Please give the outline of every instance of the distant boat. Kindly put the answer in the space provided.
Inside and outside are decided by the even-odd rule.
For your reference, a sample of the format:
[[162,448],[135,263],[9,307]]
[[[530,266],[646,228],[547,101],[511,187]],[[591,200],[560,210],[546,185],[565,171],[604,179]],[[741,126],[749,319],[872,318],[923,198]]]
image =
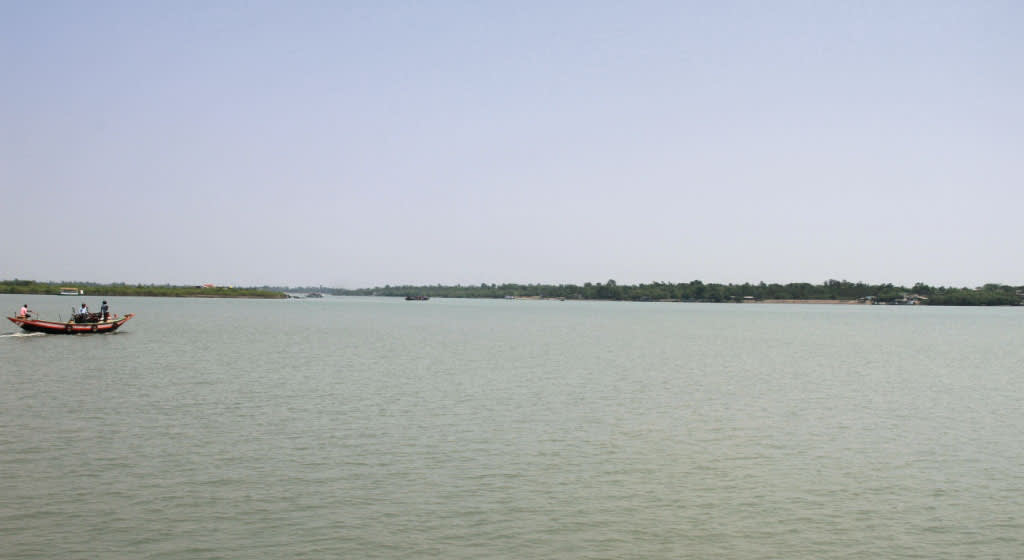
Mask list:
[[324,297],[323,294],[316,292],[312,293],[310,293],[305,296],[307,298],[320,298]]
[[431,299],[427,296],[416,296],[410,295],[405,298],[408,301],[425,301]]
[[75,296],[84,295],[84,291],[76,288],[66,287],[61,287],[59,295],[66,296]]

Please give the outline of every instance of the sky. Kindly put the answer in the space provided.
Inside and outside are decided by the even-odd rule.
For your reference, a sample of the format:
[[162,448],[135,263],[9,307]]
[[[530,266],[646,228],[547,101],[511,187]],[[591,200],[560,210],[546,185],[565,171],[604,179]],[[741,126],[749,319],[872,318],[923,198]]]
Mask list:
[[0,279],[182,284],[360,287],[411,284],[645,282],[822,282],[828,279],[974,287],[989,282],[1024,285],[1024,3],[1016,1],[696,2],[244,1],[0,1],[0,205],[5,225],[0,244]]

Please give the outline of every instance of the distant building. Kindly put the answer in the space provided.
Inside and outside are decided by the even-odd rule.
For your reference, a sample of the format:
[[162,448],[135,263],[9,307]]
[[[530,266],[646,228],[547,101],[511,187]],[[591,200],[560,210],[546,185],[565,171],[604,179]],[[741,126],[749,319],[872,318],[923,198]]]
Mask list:
[[904,294],[901,298],[894,300],[893,303],[897,305],[918,305],[927,302],[928,298],[917,294]]

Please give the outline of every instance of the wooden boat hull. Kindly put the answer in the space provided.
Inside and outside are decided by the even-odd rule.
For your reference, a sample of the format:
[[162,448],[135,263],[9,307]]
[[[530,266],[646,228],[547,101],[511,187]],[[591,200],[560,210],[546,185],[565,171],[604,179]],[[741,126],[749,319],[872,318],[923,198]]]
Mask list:
[[48,321],[26,318],[8,317],[9,320],[28,332],[38,332],[50,334],[98,334],[114,332],[135,315],[130,313],[122,317],[112,320],[96,322],[85,322],[81,323]]

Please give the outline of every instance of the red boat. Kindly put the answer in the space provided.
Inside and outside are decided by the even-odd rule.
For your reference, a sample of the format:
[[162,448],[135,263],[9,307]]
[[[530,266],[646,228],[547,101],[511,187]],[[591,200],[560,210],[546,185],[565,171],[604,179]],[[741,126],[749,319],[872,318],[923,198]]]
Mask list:
[[132,318],[134,314],[130,313],[120,317],[114,317],[104,321],[98,313],[77,315],[72,321],[64,322],[47,321],[28,317],[8,317],[8,319],[26,331],[54,334],[71,334],[108,333],[116,331],[119,327]]

